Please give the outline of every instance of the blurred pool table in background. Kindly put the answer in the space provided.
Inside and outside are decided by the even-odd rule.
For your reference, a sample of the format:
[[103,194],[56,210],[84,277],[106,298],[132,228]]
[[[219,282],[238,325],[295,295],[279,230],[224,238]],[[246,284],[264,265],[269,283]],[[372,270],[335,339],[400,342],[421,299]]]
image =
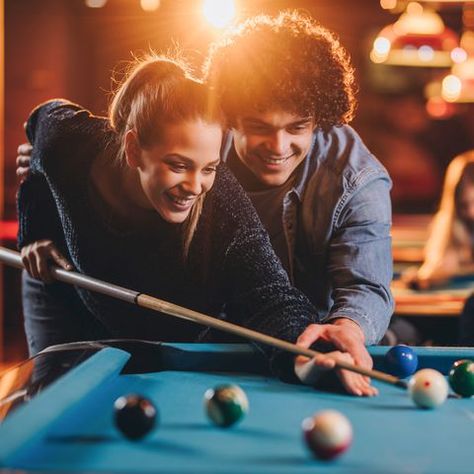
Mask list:
[[405,266],[408,264],[417,264],[423,261],[423,249],[428,237],[429,225],[433,216],[429,214],[394,214],[392,220],[392,227],[391,231],[392,239],[392,249],[393,259],[395,264],[402,264]]
[[474,291],[474,275],[461,275],[452,278],[447,284],[430,290],[413,290],[408,288],[395,277],[391,287],[395,303],[395,315],[403,316],[457,317],[462,310],[466,300]]
[[392,237],[392,245],[394,265],[394,280],[392,286],[392,290],[395,302],[395,314],[399,316],[453,317],[459,316],[467,297],[474,292],[474,275],[461,275],[454,277],[445,285],[429,290],[421,291],[408,289],[399,280],[400,273],[409,266],[421,264],[423,257],[423,250],[428,234],[429,226],[432,216],[428,214],[416,215],[405,215],[399,214],[393,216]]
[[[255,370],[261,365],[260,356],[247,345],[155,344],[154,356],[148,357],[156,366],[149,373],[122,373],[130,358],[130,353],[116,348],[103,349],[57,380],[29,402],[15,409],[0,426],[0,467],[25,471],[119,473],[133,472],[200,473],[365,473],[473,473],[473,463],[470,442],[474,437],[474,399],[451,399],[438,409],[431,411],[416,408],[404,390],[375,382],[381,394],[373,398],[357,398],[338,393],[323,392],[306,386],[285,384],[266,373]],[[330,408],[346,414],[353,426],[354,440],[349,451],[333,462],[315,460],[302,443],[301,420],[317,411]],[[114,399],[132,391],[148,396],[159,409],[160,425],[146,438],[137,442],[128,441],[114,427],[112,417]],[[229,429],[220,429],[210,424],[203,411],[203,394],[207,388],[227,382],[237,383],[246,391],[250,404],[250,412],[240,424]],[[416,348],[422,367],[433,367],[446,373],[454,360],[474,357],[474,349]],[[380,368],[386,347],[371,348],[376,367]]]

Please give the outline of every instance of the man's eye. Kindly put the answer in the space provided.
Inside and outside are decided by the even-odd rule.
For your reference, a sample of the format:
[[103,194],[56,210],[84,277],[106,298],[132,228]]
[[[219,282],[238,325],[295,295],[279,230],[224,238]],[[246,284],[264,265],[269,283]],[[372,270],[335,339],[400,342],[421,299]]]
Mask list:
[[250,133],[263,135],[267,134],[271,132],[271,130],[266,127],[255,125],[251,126],[247,126],[247,131]]
[[299,133],[303,132],[307,130],[307,125],[296,125],[298,126],[293,126],[288,129],[289,133]]

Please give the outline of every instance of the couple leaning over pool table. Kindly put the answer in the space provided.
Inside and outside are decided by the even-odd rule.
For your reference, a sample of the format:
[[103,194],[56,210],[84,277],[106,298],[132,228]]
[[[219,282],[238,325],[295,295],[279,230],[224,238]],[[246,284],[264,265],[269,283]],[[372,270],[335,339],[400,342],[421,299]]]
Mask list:
[[[345,51],[328,31],[300,13],[285,13],[275,17],[256,17],[212,46],[206,64],[204,82],[191,78],[183,62],[161,56],[139,62],[125,79],[113,98],[108,119],[94,116],[77,105],[60,99],[37,106],[27,121],[27,134],[31,144],[19,147],[18,174],[25,177],[18,194],[19,245],[27,272],[23,277],[23,303],[28,346],[32,354],[49,345],[77,340],[113,337],[134,337],[169,341],[226,340],[224,336],[166,316],[158,317],[144,310],[50,280],[48,262],[162,298],[307,347],[314,345],[332,353],[312,362],[263,348],[273,369],[279,376],[315,383],[322,370],[333,367],[335,358],[368,368],[373,364],[365,346],[379,342],[388,326],[393,307],[389,286],[392,275],[390,236],[390,178],[349,125],[355,108],[353,70]],[[339,369],[338,377],[348,392],[366,397],[377,393],[365,376]]]

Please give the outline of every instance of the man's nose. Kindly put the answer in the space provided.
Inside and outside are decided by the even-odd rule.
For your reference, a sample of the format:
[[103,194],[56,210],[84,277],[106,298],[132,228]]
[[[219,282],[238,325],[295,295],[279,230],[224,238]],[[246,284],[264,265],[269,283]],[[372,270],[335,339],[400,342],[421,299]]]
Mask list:
[[281,157],[286,156],[290,149],[290,143],[291,143],[289,135],[285,130],[279,130],[272,133],[267,142],[267,146],[270,151],[275,155]]

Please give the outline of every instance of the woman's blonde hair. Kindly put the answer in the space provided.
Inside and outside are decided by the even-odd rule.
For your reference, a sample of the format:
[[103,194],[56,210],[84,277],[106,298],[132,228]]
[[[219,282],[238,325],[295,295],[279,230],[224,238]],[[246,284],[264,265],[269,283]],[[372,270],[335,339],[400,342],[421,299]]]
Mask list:
[[[159,143],[163,136],[164,129],[167,125],[195,119],[202,119],[209,123],[217,123],[224,127],[223,116],[208,87],[191,75],[188,65],[180,58],[152,54],[136,60],[131,64],[128,72],[116,91],[113,97],[109,110],[109,119],[117,138],[119,147],[118,160],[123,163],[125,159],[125,135],[130,130],[135,130],[140,146],[145,148]],[[190,245],[199,220],[205,197],[203,193],[193,206],[185,224],[183,243],[183,254],[187,257]]]
[[454,158],[448,166],[445,176],[440,204],[439,208],[432,221],[429,238],[425,247],[424,263],[418,273],[420,277],[430,278],[435,272],[443,270],[443,263],[448,250],[452,249],[461,257],[472,259],[472,245],[469,233],[459,216],[459,198],[465,185],[474,185],[474,151],[468,151]]

